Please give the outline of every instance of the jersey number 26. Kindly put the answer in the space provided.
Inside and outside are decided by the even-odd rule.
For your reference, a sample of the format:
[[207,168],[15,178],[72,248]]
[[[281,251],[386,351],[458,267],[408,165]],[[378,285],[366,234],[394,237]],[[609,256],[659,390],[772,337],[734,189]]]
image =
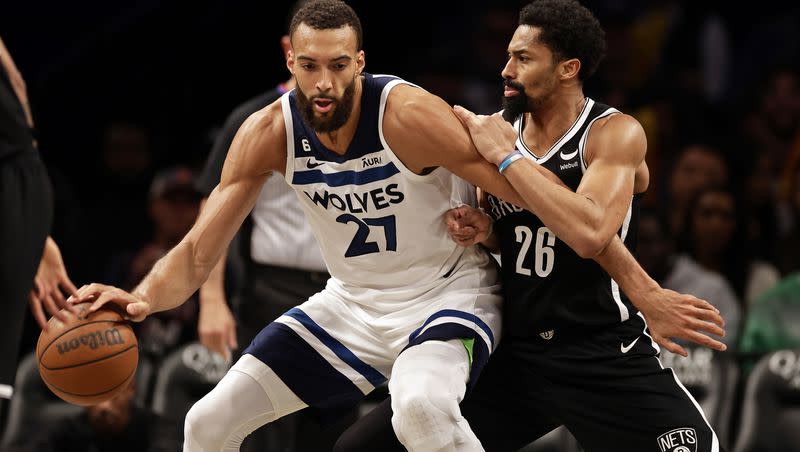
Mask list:
[[516,272],[522,275],[531,276],[532,270],[523,266],[535,235],[536,239],[534,249],[534,269],[537,276],[543,278],[549,275],[553,269],[555,256],[554,248],[556,237],[554,233],[548,228],[543,226],[539,228],[535,234],[527,226],[515,226],[515,237],[517,242],[522,244],[516,260]]

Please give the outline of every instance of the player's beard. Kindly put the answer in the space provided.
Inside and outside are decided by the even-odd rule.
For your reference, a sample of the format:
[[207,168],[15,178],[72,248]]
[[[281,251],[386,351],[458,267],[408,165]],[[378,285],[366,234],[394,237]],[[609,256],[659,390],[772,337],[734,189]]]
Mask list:
[[554,78],[549,78],[536,85],[543,94],[537,97],[533,97],[526,94],[524,86],[516,81],[510,80],[505,80],[503,85],[517,90],[519,94],[509,97],[503,97],[503,116],[505,120],[511,123],[524,113],[531,113],[535,114],[541,107],[551,101],[555,91],[556,81]]
[[526,112],[530,111],[530,98],[525,94],[524,86],[511,80],[506,80],[503,85],[517,90],[518,94],[514,96],[508,97],[504,96],[502,101],[503,109],[502,117],[508,122],[513,123],[518,117]]
[[[331,132],[339,129],[346,123],[352,113],[355,90],[356,79],[354,78],[352,82],[346,88],[341,98],[327,95],[319,95],[308,98],[298,87],[297,92],[297,98],[301,113],[304,119],[316,132],[323,133]],[[323,116],[316,116],[314,109],[314,101],[317,99],[327,99],[333,101],[333,106],[332,111]]]

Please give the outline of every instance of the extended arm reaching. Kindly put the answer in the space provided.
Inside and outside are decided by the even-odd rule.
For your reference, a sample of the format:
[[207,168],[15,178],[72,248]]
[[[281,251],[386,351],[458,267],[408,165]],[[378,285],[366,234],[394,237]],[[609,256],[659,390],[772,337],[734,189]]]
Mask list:
[[139,321],[152,312],[168,310],[185,302],[204,282],[255,203],[263,184],[270,172],[285,167],[285,132],[279,101],[252,115],[241,127],[232,145],[223,170],[221,182],[210,195],[195,224],[180,243],[154,265],[153,269],[131,293],[112,287],[96,283],[85,286],[78,290],[78,297],[71,297],[71,302],[82,301],[95,296],[92,311],[110,301],[125,307],[130,318]]

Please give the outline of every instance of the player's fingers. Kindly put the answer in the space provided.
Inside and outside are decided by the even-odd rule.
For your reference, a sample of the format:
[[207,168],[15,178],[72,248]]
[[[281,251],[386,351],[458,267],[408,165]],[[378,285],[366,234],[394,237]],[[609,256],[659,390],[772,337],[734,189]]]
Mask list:
[[56,284],[49,292],[52,298],[59,310],[66,305],[66,301],[57,282]]
[[238,349],[237,332],[237,328],[235,322],[232,322],[228,331],[228,338],[227,343],[230,349]]
[[473,235],[477,233],[477,230],[474,226],[470,225],[461,225],[458,229],[453,235],[460,236],[468,236]]
[[[68,311],[60,308],[56,306],[55,308],[56,310],[53,316],[63,323],[69,322],[69,318]],[[49,300],[50,305],[55,305],[55,302],[51,296]]]
[[221,339],[222,338],[221,333],[219,330],[212,331],[206,332],[202,338],[201,343],[210,351],[214,353],[223,354],[225,348],[223,343]]
[[34,292],[32,291],[29,296],[29,303],[34,317],[38,325],[45,331],[48,329],[47,324],[47,320],[42,307],[40,301]]
[[458,224],[462,227],[468,227],[475,228],[477,225],[480,218],[472,213],[470,213],[463,216],[457,220]]
[[130,303],[136,301],[130,298],[127,294],[117,289],[113,288],[113,289],[104,291],[99,293],[89,309],[90,313],[96,311],[106,304],[112,302],[117,305],[124,308]]
[[719,309],[718,309],[707,301],[693,296],[690,296],[689,300],[691,304],[698,308],[713,311],[719,314]]
[[49,315],[54,316],[58,315],[59,309],[56,304],[54,299],[52,290],[47,289],[41,299],[45,309]]
[[59,284],[62,288],[66,290],[67,293],[71,296],[77,293],[78,290],[75,285],[71,280],[68,275],[62,274],[60,277]]
[[228,339],[226,330],[220,330],[216,336],[215,341],[214,347],[214,351],[226,358],[229,353]]
[[707,309],[695,307],[692,311],[692,315],[696,318],[707,322],[712,323],[720,327],[720,328],[724,328],[725,324],[724,320],[718,312]]
[[473,125],[477,118],[474,113],[458,105],[456,105],[452,108],[456,115],[465,125],[469,126]]
[[475,243],[477,238],[477,234],[468,234],[470,235],[466,235],[455,237],[453,237],[454,241],[458,244],[464,246],[469,246]]
[[697,331],[705,331],[709,333],[713,334],[717,336],[724,337],[726,333],[724,329],[715,324],[694,318],[692,318],[686,321],[688,327],[692,330]]
[[723,351],[727,350],[727,346],[723,343],[717,340],[699,332],[695,331],[689,331],[684,338],[690,341],[714,350]]
[[36,293],[37,297],[39,297],[43,294],[44,290],[44,287],[40,278],[38,276],[34,278],[34,289]]
[[[692,312],[692,316],[696,319],[698,319],[706,323],[713,325],[721,332],[725,326],[725,321],[722,316],[715,312],[707,309],[703,309],[695,308]],[[721,337],[724,334],[718,333],[713,333]]]
[[85,301],[91,297],[99,293],[107,291],[113,289],[113,287],[97,283],[90,283],[92,284],[85,285],[78,289],[76,296],[71,296],[68,300],[68,302],[75,303],[79,303]]
[[138,322],[142,321],[149,313],[149,305],[146,303],[138,301],[127,305],[126,310],[132,320]]
[[660,346],[673,353],[686,357],[688,356],[688,352],[681,346],[668,338],[662,336],[659,341],[657,338],[657,342]]
[[199,340],[201,344],[202,345],[209,350],[212,350],[213,346],[213,338],[211,333],[207,331],[203,330],[198,332],[199,338]]
[[81,298],[82,294],[86,293],[86,292],[88,285],[83,285],[74,293],[67,298],[67,303],[77,303],[77,301]]
[[462,211],[462,206],[458,206],[450,209],[445,213],[445,218],[448,220],[454,220],[458,218],[461,215]]
[[445,223],[449,231],[453,230],[457,225],[457,220],[455,217],[455,213],[451,210],[446,213],[445,219]]

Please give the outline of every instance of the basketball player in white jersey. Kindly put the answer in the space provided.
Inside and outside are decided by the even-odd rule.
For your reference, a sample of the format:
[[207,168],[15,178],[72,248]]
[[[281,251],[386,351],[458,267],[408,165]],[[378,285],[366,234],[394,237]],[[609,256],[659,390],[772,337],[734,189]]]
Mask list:
[[[443,220],[447,211],[462,204],[475,205],[474,184],[516,205],[526,205],[496,169],[476,152],[465,129],[447,104],[438,97],[394,77],[365,74],[360,22],[351,8],[339,0],[315,0],[297,12],[289,29],[293,48],[288,64],[298,87],[246,120],[230,149],[219,186],[212,193],[194,227],[131,293],[100,284],[84,286],[71,301],[93,300],[93,310],[110,301],[124,307],[132,320],[140,320],[150,313],[170,309],[184,302],[202,283],[256,200],[267,175],[278,171],[295,190],[317,238],[332,277],[324,290],[265,327],[215,389],[193,406],[186,418],[184,451],[236,450],[244,437],[256,427],[308,406],[334,411],[350,405],[388,379],[393,399],[393,427],[402,444],[411,451],[479,451],[483,448],[462,416],[458,404],[499,340],[499,285],[494,260],[478,247],[460,247],[451,240]],[[609,261],[609,274],[621,267]],[[618,239],[609,246],[625,248]]]

